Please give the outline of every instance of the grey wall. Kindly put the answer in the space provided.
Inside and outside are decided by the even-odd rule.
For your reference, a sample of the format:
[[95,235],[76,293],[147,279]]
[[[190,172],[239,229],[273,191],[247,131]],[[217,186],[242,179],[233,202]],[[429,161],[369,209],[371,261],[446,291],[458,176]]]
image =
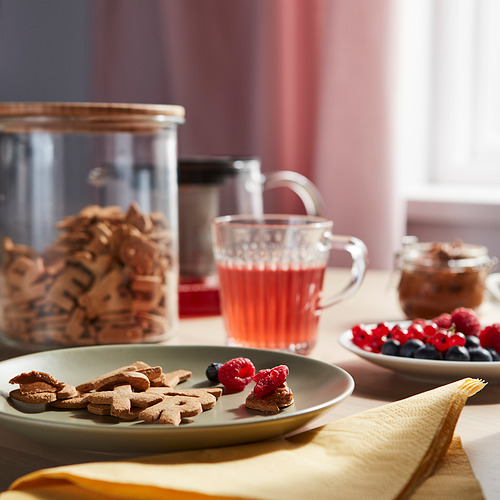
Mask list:
[[0,101],[85,101],[89,99],[90,91],[90,8],[91,0],[0,0]]

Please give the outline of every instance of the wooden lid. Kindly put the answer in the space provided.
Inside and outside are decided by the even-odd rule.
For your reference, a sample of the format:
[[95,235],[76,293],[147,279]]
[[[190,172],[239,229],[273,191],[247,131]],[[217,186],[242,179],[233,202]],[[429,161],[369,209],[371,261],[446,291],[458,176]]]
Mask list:
[[11,131],[26,131],[36,129],[64,132],[87,132],[142,131],[149,132],[163,128],[172,124],[184,124],[185,111],[184,107],[176,105],[150,104],[111,103],[53,102],[0,102],[0,129]]

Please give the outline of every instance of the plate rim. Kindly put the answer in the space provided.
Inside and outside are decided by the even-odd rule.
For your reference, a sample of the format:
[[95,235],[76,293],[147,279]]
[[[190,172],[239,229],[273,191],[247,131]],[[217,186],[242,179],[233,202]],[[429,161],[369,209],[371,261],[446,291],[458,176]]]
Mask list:
[[[162,426],[153,423],[134,426],[123,426],[117,425],[109,426],[105,423],[91,423],[87,424],[83,421],[67,422],[59,422],[48,420],[40,420],[30,414],[19,411],[19,415],[7,412],[0,408],[0,426],[3,419],[12,422],[28,421],[31,425],[43,427],[60,428],[71,431],[76,429],[91,432],[97,432],[104,431],[116,434],[124,432],[141,433],[149,432],[162,433],[173,431],[177,434],[187,433],[195,429],[200,432],[207,431],[213,429],[245,427],[280,421],[286,421],[303,417],[309,414],[314,415],[336,405],[351,395],[355,387],[354,379],[347,371],[337,365],[313,358],[291,353],[261,349],[232,346],[204,345],[199,344],[194,345],[120,344],[112,344],[108,345],[70,347],[24,354],[0,361],[0,368],[19,360],[26,360],[53,355],[63,355],[69,352],[100,350],[114,351],[118,348],[128,351],[139,350],[183,350],[187,351],[205,349],[212,349],[221,350],[226,352],[253,353],[261,354],[266,353],[294,359],[306,360],[314,364],[321,364],[337,376],[341,376],[347,388],[334,397],[316,405],[291,412],[268,415],[262,420],[237,419],[233,421],[189,424],[181,426]],[[0,397],[8,403],[9,396],[1,390]],[[213,387],[221,386],[218,384]]]

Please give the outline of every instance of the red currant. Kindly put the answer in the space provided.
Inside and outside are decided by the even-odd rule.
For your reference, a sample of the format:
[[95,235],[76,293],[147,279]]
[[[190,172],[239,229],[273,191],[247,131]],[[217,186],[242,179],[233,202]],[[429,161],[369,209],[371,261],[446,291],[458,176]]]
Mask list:
[[463,333],[459,332],[452,334],[449,338],[449,343],[450,347],[455,345],[456,346],[465,346],[466,342],[466,337]]
[[433,337],[435,334],[439,329],[439,328],[435,323],[431,322],[428,322],[423,328],[423,332],[425,337]]
[[352,340],[354,344],[362,349],[369,350],[368,346],[369,346],[372,340],[372,334],[366,329],[365,325],[359,324],[352,327],[352,333],[353,337]]
[[373,336],[369,345],[369,348],[370,346],[372,352],[376,353],[380,353],[382,347],[387,340],[386,336],[381,337],[377,337]]
[[410,338],[419,340],[424,341],[425,337],[424,332],[424,328],[419,324],[414,324],[412,323],[408,328],[408,337]]
[[371,330],[372,335],[377,338],[381,338],[387,336],[390,330],[388,324],[384,322],[377,324],[377,326]]
[[390,338],[397,341],[402,345],[409,339],[408,330],[407,330],[400,327],[397,329],[393,328],[391,331]]
[[450,340],[449,336],[445,330],[438,330],[432,337],[430,341],[430,342],[439,352],[443,352],[447,350],[450,346],[449,340]]

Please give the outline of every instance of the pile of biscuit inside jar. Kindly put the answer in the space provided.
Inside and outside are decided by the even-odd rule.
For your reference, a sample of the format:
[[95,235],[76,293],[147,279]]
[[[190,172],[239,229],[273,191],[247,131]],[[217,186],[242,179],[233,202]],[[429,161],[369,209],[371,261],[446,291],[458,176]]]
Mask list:
[[167,295],[176,277],[172,264],[172,237],[169,223],[159,210],[150,214],[142,213],[134,201],[125,212],[115,206],[87,206],[74,216],[68,216],[56,225],[60,233],[56,240],[41,253],[26,245],[17,244],[7,237],[3,242],[3,256],[0,271],[0,294],[2,298],[0,326],[4,334],[11,339],[30,344],[83,345],[153,341],[163,336],[169,327],[165,310]]

